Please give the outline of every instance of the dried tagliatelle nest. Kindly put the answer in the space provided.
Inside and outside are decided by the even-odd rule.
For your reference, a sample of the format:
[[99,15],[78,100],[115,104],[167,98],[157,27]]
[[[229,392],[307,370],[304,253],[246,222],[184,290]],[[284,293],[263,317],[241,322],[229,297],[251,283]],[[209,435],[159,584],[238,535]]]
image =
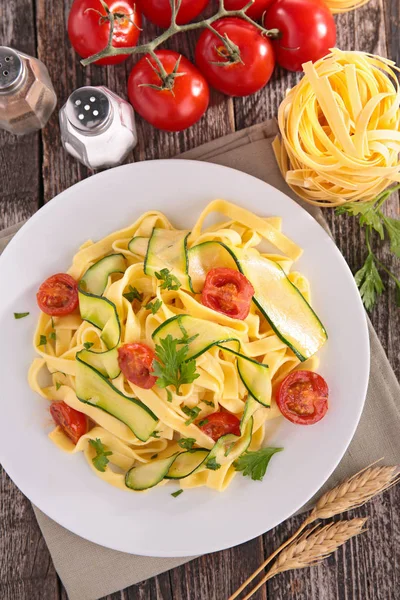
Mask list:
[[313,204],[321,206],[337,206],[350,201],[366,201],[371,200],[393,182],[400,182],[400,164],[399,160],[400,144],[400,90],[395,71],[400,71],[393,62],[381,57],[359,52],[349,52],[333,49],[329,55],[314,63],[308,62],[303,65],[304,77],[287,95],[279,107],[278,122],[281,136],[276,138],[273,145],[278,164],[287,183],[301,198]]
[[369,0],[325,0],[325,2],[328,7],[333,14],[344,13],[361,7],[369,2]]

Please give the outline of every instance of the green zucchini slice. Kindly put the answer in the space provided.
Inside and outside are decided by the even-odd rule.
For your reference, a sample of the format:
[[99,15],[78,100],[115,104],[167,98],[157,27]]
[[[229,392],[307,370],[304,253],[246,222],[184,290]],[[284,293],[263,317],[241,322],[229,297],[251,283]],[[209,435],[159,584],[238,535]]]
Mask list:
[[103,297],[99,297],[79,290],[79,305],[81,318],[102,330],[101,337],[108,349],[114,348],[119,342],[121,329],[116,307],[111,301]]
[[112,254],[101,259],[91,266],[86,272],[79,283],[80,290],[96,296],[101,296],[103,293],[107,285],[109,275],[113,273],[124,273],[126,269],[126,262],[125,257],[121,254]]
[[209,450],[199,448],[194,450],[181,453],[178,455],[172,464],[166,476],[167,479],[181,479],[189,476],[203,463],[209,454]]
[[148,440],[155,429],[158,422],[156,415],[143,403],[139,400],[124,395],[118,390],[102,375],[91,366],[85,363],[77,355],[76,360],[77,371],[76,372],[76,394],[79,400],[82,402],[101,409],[126,424],[131,430],[137,438],[144,442]]
[[85,349],[77,353],[77,357],[83,362],[92,367],[102,375],[107,378],[114,379],[121,373],[118,361],[118,353],[117,348],[113,348],[104,352],[97,352]]
[[237,269],[236,263],[229,251],[220,243],[213,241],[208,241],[194,246],[188,250],[189,274],[193,293],[201,293],[203,288],[207,273],[212,269],[218,267],[224,267],[233,269]]
[[135,236],[137,237],[133,237],[128,246],[129,251],[136,255],[140,257],[145,257],[148,249],[149,238],[140,236]]
[[261,363],[253,359],[222,345],[218,344],[221,349],[236,356],[237,358],[237,368],[240,377],[249,394],[262,405],[269,408],[271,404],[272,388],[269,366]]
[[217,464],[222,465],[235,460],[248,449],[252,439],[253,421],[253,417],[250,417],[245,426],[241,438],[232,434],[228,434],[219,438],[211,450],[206,460],[199,469],[207,468],[209,461],[215,461]]
[[170,457],[163,459],[154,461],[131,468],[126,474],[125,479],[125,485],[129,488],[136,491],[142,491],[154,487],[164,479],[168,472],[177,455],[176,453]]
[[188,271],[187,239],[191,232],[157,228],[154,228],[149,241],[144,266],[144,271],[146,275],[154,276],[156,272],[160,272],[163,269],[168,269],[171,273],[177,277],[184,289],[190,290]]

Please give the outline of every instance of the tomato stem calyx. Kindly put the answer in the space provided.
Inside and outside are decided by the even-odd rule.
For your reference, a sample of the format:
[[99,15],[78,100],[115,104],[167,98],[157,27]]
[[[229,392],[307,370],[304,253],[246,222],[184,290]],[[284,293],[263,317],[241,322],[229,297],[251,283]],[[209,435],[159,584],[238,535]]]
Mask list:
[[[154,52],[157,48],[178,33],[183,33],[194,30],[207,28],[216,33],[215,29],[211,27],[214,22],[227,17],[238,17],[251,24],[267,37],[274,39],[280,36],[280,32],[276,29],[269,30],[249,17],[246,12],[253,4],[255,0],[249,0],[248,4],[240,10],[226,10],[223,0],[219,0],[219,6],[217,12],[212,16],[201,21],[188,23],[184,25],[179,25],[176,20],[179,9],[181,5],[181,0],[170,0],[172,17],[170,26],[154,40],[146,44],[129,47],[114,47],[112,42],[115,24],[121,17],[121,13],[112,13],[104,0],[99,0],[107,15],[103,15],[110,23],[110,30],[107,46],[99,52],[81,61],[82,66],[86,66],[104,58],[122,55],[129,55],[150,54],[159,67],[162,81],[162,89],[168,89],[172,91],[171,80],[182,74],[176,72],[171,79],[172,73],[168,75]],[[223,37],[222,41],[227,52],[222,49],[219,53],[225,60],[217,64],[224,66],[242,61],[239,50],[229,39]]]
[[178,71],[181,60],[182,57],[180,55],[177,61],[172,72],[168,74],[165,69],[164,66],[154,51],[150,54],[157,64],[157,67],[153,64],[149,58],[147,58],[147,62],[160,79],[162,85],[158,85],[146,83],[140,84],[139,87],[149,87],[158,91],[169,90],[174,96],[174,89],[175,79],[185,75],[185,73],[179,73]]

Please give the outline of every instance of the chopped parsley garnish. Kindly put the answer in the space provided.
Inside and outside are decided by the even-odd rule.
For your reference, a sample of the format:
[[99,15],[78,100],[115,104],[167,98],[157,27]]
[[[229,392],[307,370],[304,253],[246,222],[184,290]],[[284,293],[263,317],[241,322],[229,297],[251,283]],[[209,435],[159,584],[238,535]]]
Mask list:
[[176,492],[172,493],[171,494],[172,497],[176,498],[181,495],[184,491],[185,490],[182,489],[178,490]]
[[39,346],[46,345],[47,343],[47,339],[45,335],[40,335],[40,339]]
[[215,457],[213,457],[206,462],[206,468],[212,470],[219,470],[221,467],[222,466],[218,463],[217,462]]
[[172,392],[170,390],[166,389],[167,396],[167,400],[168,402],[172,402]]
[[193,438],[182,438],[178,441],[178,445],[182,448],[190,452],[194,451],[193,450],[193,446],[196,442],[197,441]]
[[190,408],[189,407],[184,405],[183,407],[182,405],[182,410],[189,418],[185,423],[186,426],[190,425],[198,416],[201,411],[202,410],[198,407]]
[[56,390],[58,391],[62,385],[60,382],[56,382]]
[[180,319],[178,319],[178,324],[183,335],[182,336],[178,341],[179,344],[184,344],[188,345],[194,341],[199,335],[200,334],[196,334],[191,337],[190,338],[186,329],[183,325]]
[[159,299],[157,299],[153,302],[149,302],[145,307],[146,309],[151,311],[153,315],[156,314],[162,305],[162,301]]
[[94,344],[90,342],[86,342],[83,344],[85,349],[89,350]]
[[155,272],[155,276],[160,282],[160,288],[170,290],[176,291],[181,287],[181,283],[175,275],[171,274],[170,270],[164,268],[159,272]]
[[201,427],[209,423],[209,421],[206,417],[205,419],[201,420],[198,424],[199,427]]
[[214,409],[215,405],[213,401],[202,400],[202,402],[208,406],[213,407]]
[[235,469],[242,472],[244,476],[251,476],[252,480],[262,481],[267,469],[269,462],[274,454],[283,450],[283,448],[276,448],[266,447],[254,452],[246,452],[240,456],[234,464]]
[[155,453],[157,454],[153,454],[151,457],[151,460],[156,459],[158,457],[158,453]]
[[56,332],[54,331],[49,334],[49,339],[54,340],[55,342],[56,338]]
[[132,302],[136,299],[140,302],[141,302],[143,298],[143,294],[139,293],[139,292],[136,287],[131,287],[133,286],[129,285],[129,292],[124,293],[123,296],[125,298],[130,302]]
[[111,456],[113,453],[110,451],[106,451],[104,446],[99,438],[94,439],[96,440],[90,439],[89,442],[92,447],[93,447],[96,452],[96,456],[92,460],[93,464],[97,470],[104,473],[109,462],[108,456]]
[[14,318],[16,319],[20,319],[24,318],[30,314],[29,312],[15,313],[14,311]]
[[189,350],[187,343],[178,349],[179,340],[173,339],[170,334],[165,338],[160,340],[160,344],[156,346],[155,350],[157,359],[153,361],[153,373],[157,378],[157,386],[163,389],[170,385],[174,386],[178,395],[180,395],[180,387],[184,384],[191,383],[200,376],[196,372],[196,363],[194,359],[185,361]]
[[153,431],[150,436],[150,437],[159,438],[160,438],[159,431]]

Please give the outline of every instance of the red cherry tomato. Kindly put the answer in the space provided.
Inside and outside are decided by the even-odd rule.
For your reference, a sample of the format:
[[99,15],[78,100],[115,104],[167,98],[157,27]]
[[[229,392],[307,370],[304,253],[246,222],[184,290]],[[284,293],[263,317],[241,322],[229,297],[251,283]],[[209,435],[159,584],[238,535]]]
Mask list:
[[216,311],[237,319],[244,320],[248,315],[254,290],[253,286],[245,276],[241,273],[232,269],[223,267],[211,269],[207,274],[204,287],[202,293],[202,304]]
[[145,344],[137,343],[130,343],[122,346],[118,349],[118,360],[119,366],[124,376],[132,383],[144,389],[149,389],[154,386],[157,378],[151,374],[153,370],[153,362],[155,359],[155,352]]
[[72,441],[75,445],[79,441],[80,437],[88,432],[88,419],[86,415],[72,408],[62,401],[53,401],[50,407],[50,412],[54,421]]
[[[82,58],[86,58],[102,50],[107,46],[110,28],[110,24],[106,17],[106,12],[99,0],[74,0],[68,19],[68,33],[71,43],[75,50]],[[135,46],[139,38],[142,20],[140,12],[135,7],[135,0],[105,0],[110,11],[115,15],[126,15],[126,18],[116,17],[114,22],[113,47],[128,47]],[[120,63],[127,59],[129,55],[119,55],[102,59],[94,63],[98,65],[108,65]]]
[[195,57],[196,63],[210,84],[216,89],[230,96],[246,96],[254,93],[264,87],[271,77],[275,63],[273,48],[270,40],[263,36],[255,26],[241,19],[229,17],[216,21],[212,27],[223,36],[228,36],[229,40],[239,49],[240,59],[231,63],[226,46],[212,31],[205,29],[201,35],[196,46]]
[[324,417],[328,409],[328,401],[329,391],[326,381],[318,374],[310,371],[302,370],[292,372],[281,382],[277,395],[277,403],[280,410],[284,417],[295,424],[308,425],[314,424]]
[[328,7],[321,0],[276,0],[268,10],[265,20],[265,28],[270,29],[278,29],[281,33],[281,37],[273,42],[277,63],[286,69],[293,71],[301,71],[303,63],[317,60],[328,54],[330,49],[335,46],[336,38],[336,27],[334,19]]
[[[138,6],[148,20],[157,25],[164,28],[170,27],[172,14],[171,9],[170,0],[138,0]],[[180,25],[186,24],[196,18],[204,9],[207,5],[209,0],[182,0],[181,6],[177,15],[177,23]]]
[[77,308],[78,304],[78,289],[76,281],[69,274],[60,273],[50,277],[42,283],[37,293],[37,303],[42,312],[52,316],[61,316],[69,314]]
[[158,68],[153,58],[145,56],[134,66],[130,74],[128,84],[128,93],[130,101],[137,112],[147,121],[159,129],[170,131],[181,131],[196,123],[203,115],[208,107],[209,99],[209,87],[203,76],[189,60],[175,52],[168,50],[155,51],[168,74],[172,73],[180,57],[178,72],[183,74],[175,78],[172,92],[168,89],[159,90],[142,84],[149,84],[155,86],[160,86],[162,81],[158,74],[154,71],[151,65]]
[[206,423],[200,426],[201,431],[216,441],[224,435],[229,434],[240,436],[240,420],[234,415],[228,412],[218,412],[210,414],[206,418]]
[[[264,13],[275,0],[255,0],[253,4],[250,6],[246,12],[247,16],[256,21],[260,20]],[[225,8],[228,10],[240,10],[244,8],[249,2],[249,0],[225,0]]]

